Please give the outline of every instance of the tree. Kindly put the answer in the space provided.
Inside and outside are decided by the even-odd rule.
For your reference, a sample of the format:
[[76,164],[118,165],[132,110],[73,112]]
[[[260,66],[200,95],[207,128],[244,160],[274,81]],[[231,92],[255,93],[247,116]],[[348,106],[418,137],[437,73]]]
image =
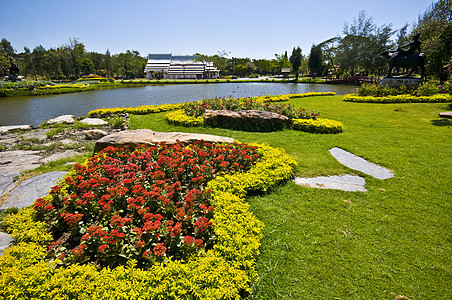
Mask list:
[[376,72],[381,73],[387,64],[379,54],[389,48],[393,47],[392,43],[390,39],[394,32],[391,28],[391,25],[384,25],[377,27],[372,17],[368,17],[365,11],[360,11],[358,18],[354,20],[352,24],[345,23],[343,30],[344,37],[340,39],[338,46],[335,50],[336,54],[336,60],[339,64],[343,72],[348,73],[353,76],[358,72],[366,74]]
[[295,46],[292,51],[292,53],[289,60],[292,66],[292,69],[295,74],[296,78],[296,81],[298,81],[299,71],[301,65],[302,59],[302,51],[300,47],[295,48]]
[[14,55],[15,51],[11,44],[7,39],[3,38],[2,37],[0,44],[0,76],[5,76],[9,74],[9,70],[10,66],[11,66],[10,61]]
[[438,76],[441,80],[445,80],[447,75],[442,68],[451,61],[450,34],[452,18],[452,0],[439,0],[428,8],[423,14],[418,17],[418,21],[411,34],[419,33],[422,41],[422,52],[426,53],[428,63],[427,66],[428,73]]
[[83,56],[84,52],[85,52],[85,48],[84,44],[79,41],[79,38],[73,37],[69,39],[69,44],[65,45],[70,55],[72,63],[73,69],[73,74],[74,72],[76,78],[78,78],[80,74],[80,67],[77,62],[77,59]]
[[323,58],[322,51],[320,45],[313,45],[310,52],[308,64],[309,69],[311,73],[311,77],[315,77],[322,76],[323,72]]
[[322,50],[322,53],[327,60],[330,66],[329,70],[332,70],[332,72],[336,73],[336,76],[340,75],[337,71],[337,67],[335,64],[335,60],[340,42],[341,41],[340,37],[333,37],[319,44]]

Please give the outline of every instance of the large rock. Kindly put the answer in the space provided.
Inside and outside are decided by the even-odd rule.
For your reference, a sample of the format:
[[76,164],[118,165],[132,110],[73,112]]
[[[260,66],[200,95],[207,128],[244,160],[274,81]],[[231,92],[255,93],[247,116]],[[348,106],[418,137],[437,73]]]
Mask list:
[[291,121],[288,117],[275,113],[266,111],[254,110],[231,111],[229,110],[205,110],[204,116],[205,124],[209,126],[225,128],[236,130],[249,131],[256,131],[265,132],[279,130],[289,126]]
[[32,128],[32,126],[30,125],[15,125],[11,126],[0,126],[0,133],[5,133],[11,131],[24,130],[28,130]]
[[106,125],[109,123],[99,118],[86,118],[80,121],[80,122],[85,124],[92,125],[97,125],[95,126],[102,125]]
[[106,136],[97,141],[95,147],[94,152],[98,152],[109,146],[122,146],[127,145],[133,148],[138,144],[151,144],[163,142],[167,144],[175,144],[177,140],[178,140],[185,144],[189,144],[201,140],[212,143],[234,143],[234,139],[230,138],[212,135],[191,133],[173,132],[163,133],[165,132],[157,132],[147,129],[139,129],[137,130],[131,130],[123,131]]
[[19,186],[12,190],[8,198],[4,204],[0,208],[1,209],[5,209],[13,207],[21,208],[32,205],[35,200],[46,195],[52,186],[56,185],[61,178],[69,172],[62,171],[55,171],[33,177],[28,179],[21,182]]
[[0,152],[0,173],[7,172],[21,172],[32,169],[36,168],[40,165],[40,161],[43,157],[39,153],[38,151],[22,150],[16,150],[12,151],[8,151]]
[[386,86],[386,85],[393,88],[403,86],[407,86],[405,87],[411,88],[415,87],[422,83],[422,79],[420,78],[415,78],[395,77],[383,77],[377,84],[382,86]]

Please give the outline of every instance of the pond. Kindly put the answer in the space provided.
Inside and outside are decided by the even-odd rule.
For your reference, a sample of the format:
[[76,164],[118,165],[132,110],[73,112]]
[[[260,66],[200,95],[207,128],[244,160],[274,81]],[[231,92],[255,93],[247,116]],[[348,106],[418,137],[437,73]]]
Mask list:
[[0,126],[29,124],[36,126],[49,119],[66,114],[71,114],[75,116],[86,116],[89,111],[100,108],[123,107],[132,107],[142,105],[155,105],[186,102],[217,97],[240,97],[304,93],[309,92],[335,92],[340,95],[354,92],[356,87],[343,85],[317,84],[264,82],[201,84],[193,84],[151,85],[138,87],[101,90],[68,94],[44,96],[0,98]]

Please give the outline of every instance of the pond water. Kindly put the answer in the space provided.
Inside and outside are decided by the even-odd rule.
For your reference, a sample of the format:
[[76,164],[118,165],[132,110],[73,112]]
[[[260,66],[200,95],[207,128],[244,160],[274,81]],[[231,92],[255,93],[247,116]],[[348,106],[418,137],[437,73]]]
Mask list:
[[304,93],[309,92],[326,92],[331,91],[341,95],[354,92],[356,87],[343,85],[287,83],[267,82],[232,83],[205,84],[151,85],[138,87],[101,90],[86,92],[48,96],[16,97],[0,98],[0,126],[29,124],[36,126],[49,119],[66,114],[71,114],[77,116],[86,116],[89,111],[100,108],[125,107],[132,107],[142,105],[155,105],[186,102],[216,97],[240,97]]

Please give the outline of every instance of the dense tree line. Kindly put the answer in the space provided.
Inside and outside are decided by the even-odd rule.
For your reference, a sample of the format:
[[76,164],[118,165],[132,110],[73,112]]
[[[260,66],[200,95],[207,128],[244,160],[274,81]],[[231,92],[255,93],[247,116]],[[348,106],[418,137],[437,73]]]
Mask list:
[[[422,42],[422,52],[427,54],[427,73],[444,80],[449,76],[452,62],[452,0],[440,0],[431,5],[424,13],[419,16],[416,24],[406,25],[399,29],[394,30],[391,25],[377,26],[372,18],[363,11],[350,23],[345,23],[341,35],[331,38],[316,45],[312,45],[309,55],[303,55],[299,47],[294,47],[289,58],[287,51],[283,54],[275,54],[274,59],[258,59],[229,57],[229,52],[223,50],[214,55],[195,54],[198,61],[212,61],[222,76],[252,76],[281,74],[281,68],[291,68],[297,79],[299,74],[315,77],[328,75],[340,77],[346,75],[373,75],[382,76],[386,74],[387,62],[380,54],[385,50],[390,49],[394,50],[410,41],[416,32],[420,34]],[[5,39],[0,40],[0,76],[8,75],[11,59],[18,64],[22,75],[38,78],[48,78],[55,80],[74,79],[84,75],[93,74],[110,77],[131,79],[144,77],[145,58],[137,51],[129,51],[113,55],[107,50],[105,54],[86,51],[85,45],[76,38],[70,38],[68,43],[56,48],[45,49],[42,45],[31,50],[25,47],[23,52],[17,53],[11,44]]]
[[123,78],[127,79],[143,77],[146,59],[140,56],[140,52],[133,50],[113,55],[107,50],[105,54],[93,52],[87,52],[84,44],[77,38],[70,38],[68,43],[56,48],[45,49],[42,45],[35,47],[32,51],[26,46],[23,52],[17,53],[9,41],[3,38],[0,45],[0,76],[4,76],[8,74],[11,59],[20,67],[20,74],[27,77],[40,78],[45,78],[55,80],[73,80],[85,75],[95,74],[107,77]]

